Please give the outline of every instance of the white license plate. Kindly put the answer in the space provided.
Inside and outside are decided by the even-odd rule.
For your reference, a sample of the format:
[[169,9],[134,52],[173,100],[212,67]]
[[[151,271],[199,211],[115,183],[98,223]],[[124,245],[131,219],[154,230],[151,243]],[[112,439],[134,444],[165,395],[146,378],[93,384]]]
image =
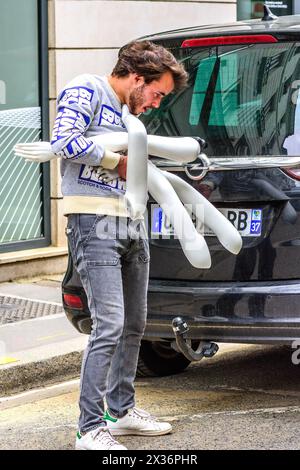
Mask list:
[[[261,235],[262,225],[262,209],[252,209],[220,208],[219,210],[234,226],[238,230],[242,237],[256,237]],[[155,207],[152,211],[151,236],[155,237],[160,236],[166,237],[174,235],[174,230],[165,214],[160,207]],[[203,225],[198,227],[196,226],[195,219],[193,218],[197,231],[206,236],[214,236],[215,234],[209,229]]]

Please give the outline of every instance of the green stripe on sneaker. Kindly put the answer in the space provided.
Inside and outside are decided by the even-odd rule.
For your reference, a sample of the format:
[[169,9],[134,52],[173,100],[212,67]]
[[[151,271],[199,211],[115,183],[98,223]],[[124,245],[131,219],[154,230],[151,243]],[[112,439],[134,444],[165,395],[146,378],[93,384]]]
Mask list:
[[118,418],[113,418],[109,413],[107,409],[103,417],[103,419],[107,421],[107,420],[110,421],[114,422],[114,423],[118,421]]
[[79,433],[81,432],[77,432],[77,438],[80,439],[82,438],[81,434]]

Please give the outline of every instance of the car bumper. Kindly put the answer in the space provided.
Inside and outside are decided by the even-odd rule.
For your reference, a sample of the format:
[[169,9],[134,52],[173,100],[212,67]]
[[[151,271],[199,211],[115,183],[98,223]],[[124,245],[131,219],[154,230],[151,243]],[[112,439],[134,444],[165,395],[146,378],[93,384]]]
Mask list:
[[300,340],[300,280],[271,282],[201,283],[154,280],[150,280],[148,295],[148,317],[145,338],[153,340],[160,339],[174,339],[174,333],[172,327],[172,320],[179,315],[189,326],[187,337],[191,339],[200,339],[218,342],[265,343],[275,343],[290,344],[295,340]]

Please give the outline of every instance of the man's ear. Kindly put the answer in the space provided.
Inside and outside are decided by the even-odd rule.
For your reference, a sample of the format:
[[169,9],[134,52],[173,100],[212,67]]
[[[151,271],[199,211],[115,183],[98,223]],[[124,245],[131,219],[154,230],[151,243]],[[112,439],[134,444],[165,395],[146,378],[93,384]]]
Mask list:
[[143,85],[145,82],[145,81],[144,77],[135,73],[134,76],[134,83],[139,86],[139,85]]

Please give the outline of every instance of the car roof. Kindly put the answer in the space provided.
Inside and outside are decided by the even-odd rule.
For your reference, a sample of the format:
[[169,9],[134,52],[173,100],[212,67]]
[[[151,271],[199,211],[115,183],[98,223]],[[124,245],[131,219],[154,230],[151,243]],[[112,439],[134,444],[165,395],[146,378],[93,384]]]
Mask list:
[[184,28],[166,31],[155,34],[145,36],[139,39],[155,41],[184,38],[205,36],[218,35],[244,34],[265,33],[273,34],[284,33],[300,33],[300,15],[291,15],[289,16],[283,16],[279,17],[275,20],[269,21],[262,21],[261,19],[247,20],[229,23],[205,25]]

